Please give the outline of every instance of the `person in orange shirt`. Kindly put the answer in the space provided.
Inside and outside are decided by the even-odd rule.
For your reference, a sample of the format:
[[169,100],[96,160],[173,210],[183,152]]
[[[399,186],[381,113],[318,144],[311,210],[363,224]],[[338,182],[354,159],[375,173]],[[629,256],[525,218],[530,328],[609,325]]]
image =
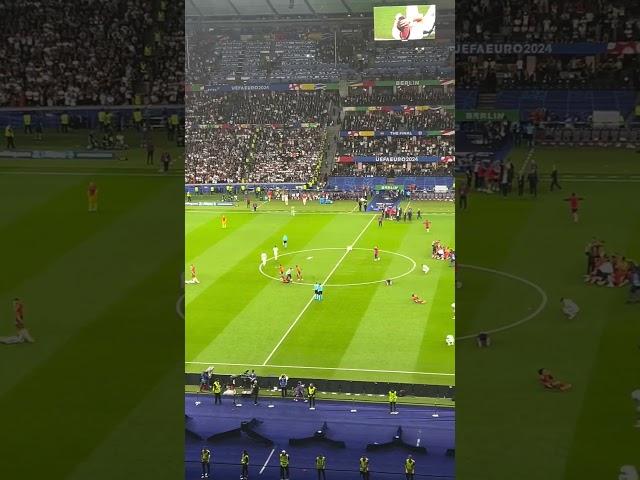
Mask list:
[[19,298],[14,298],[13,304],[15,319],[15,325],[17,332],[16,336],[0,337],[0,343],[5,344],[30,343],[34,343],[35,341],[31,336],[24,323],[24,306],[22,302]]
[[542,368],[538,370],[539,380],[545,388],[550,389],[562,391],[566,391],[572,388],[571,384],[559,381],[555,379],[555,377],[546,369]]
[[427,302],[424,300],[420,299],[417,295],[413,293],[411,296],[411,299],[414,303],[419,304],[424,304]]
[[295,266],[296,270],[296,279],[297,281],[301,281],[303,280],[302,275],[302,271],[299,265],[297,265]]
[[97,198],[98,192],[97,187],[94,182],[90,182],[87,190],[88,204],[88,212],[96,212],[98,207],[97,206]]
[[221,225],[223,229],[226,229],[227,227],[227,218],[224,214],[221,218]]
[[190,266],[191,279],[190,283],[194,284],[198,284],[200,283],[197,277],[196,273],[196,269],[193,263]]
[[279,270],[280,275],[283,276],[285,272],[285,270],[282,264],[280,264],[278,268]]

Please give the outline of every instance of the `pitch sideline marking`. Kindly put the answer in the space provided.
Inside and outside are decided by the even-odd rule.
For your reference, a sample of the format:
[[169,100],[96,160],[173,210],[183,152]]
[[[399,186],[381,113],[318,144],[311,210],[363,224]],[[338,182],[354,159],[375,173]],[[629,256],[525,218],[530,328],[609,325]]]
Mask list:
[[[465,264],[460,264],[460,267],[483,271],[506,277],[520,282],[531,287],[539,293],[541,297],[541,302],[535,311],[529,314],[522,319],[507,325],[484,331],[482,333],[495,333],[507,330],[518,326],[529,321],[538,315],[547,305],[548,299],[546,292],[538,285],[522,277],[505,272],[489,268]],[[466,335],[460,337],[456,337],[456,340],[464,340],[477,337],[478,333]]]
[[[414,271],[417,266],[416,262],[411,258],[403,254],[384,250],[379,250],[381,252],[402,257],[408,260],[413,264],[410,270],[400,275],[390,278],[390,280],[395,280],[410,274]],[[327,287],[340,287],[357,286],[375,284],[384,282],[385,278],[381,280],[377,280],[365,282],[342,284],[326,284]],[[314,251],[333,250],[343,250],[343,247],[327,247],[323,248],[319,248],[300,250],[301,251],[288,252],[278,256],[279,258],[284,256]],[[280,281],[280,279],[266,274],[262,269],[262,263],[257,267],[261,274],[270,279]],[[313,283],[301,282],[293,282],[294,285],[299,285],[310,286],[314,285]],[[360,250],[369,251],[370,249],[359,247],[353,247],[352,250]],[[274,260],[274,257],[270,257],[266,261]]]
[[270,453],[267,459],[259,472],[259,475],[263,475],[262,474],[266,468],[275,451],[275,447]]
[[[402,374],[423,375],[446,376],[455,376],[455,373],[427,372],[408,371],[388,370],[365,369],[330,367],[297,366],[288,365],[281,365],[263,364],[262,367],[285,369],[311,369],[335,371],[365,372],[374,373],[393,373]],[[259,365],[253,364],[231,363],[199,362],[191,361],[184,364],[201,365],[233,366],[250,367],[255,367]]]
[[[314,294],[309,300],[302,310],[298,315],[269,355],[263,363],[263,365],[266,365],[295,326],[314,300],[315,296]],[[322,285],[325,285],[333,274],[337,269],[353,247],[369,227],[377,215],[372,215],[369,221],[355,239],[345,250],[345,252],[325,279]]]

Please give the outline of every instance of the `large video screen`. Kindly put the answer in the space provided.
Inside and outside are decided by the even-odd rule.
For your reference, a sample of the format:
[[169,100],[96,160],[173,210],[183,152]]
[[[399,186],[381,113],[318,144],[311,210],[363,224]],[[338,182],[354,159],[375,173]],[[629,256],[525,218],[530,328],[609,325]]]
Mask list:
[[392,6],[374,7],[374,39],[377,41],[405,41],[431,39],[435,39],[436,5],[406,5],[404,6]]

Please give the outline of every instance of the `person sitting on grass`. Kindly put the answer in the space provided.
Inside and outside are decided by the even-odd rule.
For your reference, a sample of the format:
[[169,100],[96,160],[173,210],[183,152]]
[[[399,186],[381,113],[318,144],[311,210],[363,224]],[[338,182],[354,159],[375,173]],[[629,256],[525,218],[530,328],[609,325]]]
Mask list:
[[411,295],[411,299],[414,303],[419,304],[425,304],[426,302],[426,301],[417,296],[415,293],[412,293]]
[[576,303],[572,300],[567,298],[561,298],[560,301],[562,306],[562,310],[566,317],[571,320],[575,317],[580,310]]
[[562,391],[566,391],[572,388],[572,385],[568,383],[556,380],[554,376],[545,368],[538,369],[538,377],[541,384],[547,389]]

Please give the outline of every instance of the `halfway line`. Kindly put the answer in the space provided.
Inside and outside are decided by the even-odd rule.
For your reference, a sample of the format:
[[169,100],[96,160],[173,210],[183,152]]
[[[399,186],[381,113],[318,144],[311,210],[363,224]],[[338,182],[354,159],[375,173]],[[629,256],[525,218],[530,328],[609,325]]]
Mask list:
[[[315,296],[312,296],[294,321],[290,326],[277,344],[263,363],[264,367],[269,361],[287,337],[314,300]],[[322,283],[323,285],[327,283],[331,276],[333,275],[349,252],[351,251],[350,247],[352,248],[357,242],[368,228],[373,221],[378,215],[372,215],[370,220],[352,243],[346,248],[345,252]]]

